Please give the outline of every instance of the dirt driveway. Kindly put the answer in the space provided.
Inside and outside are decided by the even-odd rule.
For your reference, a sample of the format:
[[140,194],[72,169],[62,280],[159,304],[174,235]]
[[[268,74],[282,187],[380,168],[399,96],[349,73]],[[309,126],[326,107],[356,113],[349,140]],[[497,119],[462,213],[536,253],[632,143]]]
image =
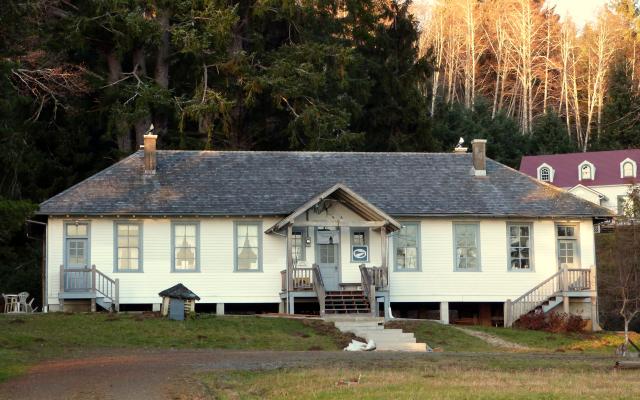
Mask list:
[[[270,369],[323,363],[344,362],[363,365],[378,360],[403,360],[428,357],[447,357],[447,354],[375,352],[365,353],[330,352],[280,352],[258,351],[190,350],[111,350],[84,354],[70,358],[45,362],[32,367],[26,375],[0,385],[0,399],[98,399],[102,400],[121,399],[179,399],[185,384],[193,373],[224,369],[243,370]],[[560,358],[564,361],[581,360],[594,357],[561,355],[507,354],[495,353],[492,357],[511,357]],[[481,354],[450,353],[454,356],[483,357]]]

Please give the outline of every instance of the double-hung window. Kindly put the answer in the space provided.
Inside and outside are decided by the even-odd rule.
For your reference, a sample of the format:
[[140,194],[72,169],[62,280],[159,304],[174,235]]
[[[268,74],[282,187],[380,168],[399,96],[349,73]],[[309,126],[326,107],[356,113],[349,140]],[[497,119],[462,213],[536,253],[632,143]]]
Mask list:
[[532,260],[532,225],[525,223],[511,223],[507,225],[509,253],[509,269],[513,271],[529,271],[533,269]]
[[199,224],[196,222],[176,222],[172,224],[173,236],[173,272],[195,272],[199,271]]
[[479,233],[479,223],[454,223],[453,229],[454,233],[454,269],[457,271],[480,271],[480,256]]
[[419,223],[410,222],[405,222],[400,230],[398,231],[394,241],[395,267],[395,271],[418,271],[420,268],[420,240]]
[[253,272],[262,271],[262,257],[261,253],[262,241],[262,228],[260,222],[235,222],[235,271]]
[[142,272],[142,228],[141,224],[134,222],[115,222],[115,265],[114,272]]

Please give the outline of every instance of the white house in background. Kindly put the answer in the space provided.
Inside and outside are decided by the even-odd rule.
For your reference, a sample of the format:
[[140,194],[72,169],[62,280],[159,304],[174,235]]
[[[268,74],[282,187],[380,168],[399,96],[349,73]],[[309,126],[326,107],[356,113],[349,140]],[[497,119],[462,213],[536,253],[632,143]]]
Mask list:
[[533,156],[524,156],[521,162],[520,171],[540,180],[565,189],[577,196],[608,208],[619,215],[623,214],[625,204],[630,186],[638,182],[638,163],[640,163],[640,149],[624,150]]
[[485,157],[485,140],[473,140],[473,155],[460,148],[453,153],[339,153],[301,152],[156,151],[155,135],[146,135],[143,149],[41,204],[39,214],[47,224],[46,279],[45,298],[47,311],[78,308],[159,309],[160,291],[181,282],[202,298],[196,307],[221,313],[254,310],[329,314],[358,313],[424,317],[509,325],[523,314],[541,306],[545,312],[557,306],[596,320],[594,224],[611,217],[609,210],[570,195]]

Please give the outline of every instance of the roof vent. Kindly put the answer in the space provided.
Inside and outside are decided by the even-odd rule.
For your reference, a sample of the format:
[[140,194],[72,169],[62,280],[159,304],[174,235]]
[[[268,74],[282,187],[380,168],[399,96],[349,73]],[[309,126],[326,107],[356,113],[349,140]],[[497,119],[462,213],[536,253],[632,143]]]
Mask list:
[[144,174],[155,174],[157,162],[156,149],[157,135],[153,135],[153,124],[151,124],[148,131],[144,136],[144,144],[143,148],[144,152]]
[[470,143],[472,143],[473,165],[473,172],[475,176],[486,176],[486,139],[475,139]]

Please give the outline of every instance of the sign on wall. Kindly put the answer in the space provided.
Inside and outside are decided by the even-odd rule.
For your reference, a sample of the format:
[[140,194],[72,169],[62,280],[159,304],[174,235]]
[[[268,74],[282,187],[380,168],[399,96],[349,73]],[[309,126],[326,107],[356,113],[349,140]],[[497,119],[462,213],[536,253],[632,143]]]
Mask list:
[[352,248],[352,261],[357,262],[368,262],[369,260],[368,247],[367,245],[353,245]]

